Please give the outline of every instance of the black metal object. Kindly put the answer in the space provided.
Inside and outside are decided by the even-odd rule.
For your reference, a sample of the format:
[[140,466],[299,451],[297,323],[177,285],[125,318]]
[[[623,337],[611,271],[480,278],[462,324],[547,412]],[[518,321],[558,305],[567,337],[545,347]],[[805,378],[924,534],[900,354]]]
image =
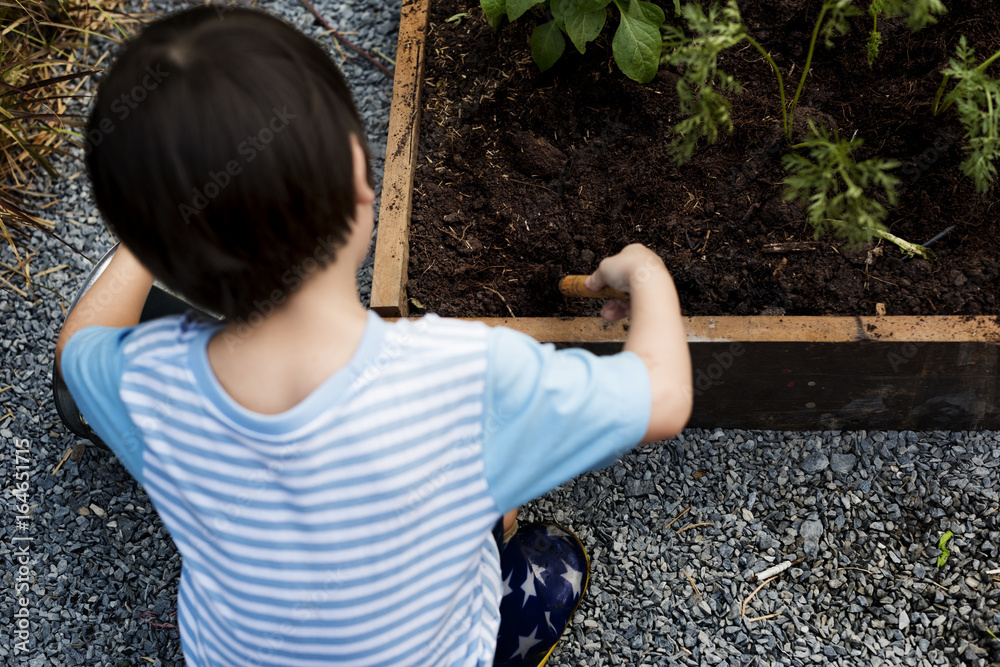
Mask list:
[[[59,417],[71,431],[104,449],[109,448],[92,429],[81,414],[62,376],[58,366],[53,359],[52,385],[54,400]],[[212,317],[155,285],[151,289],[140,316],[140,323],[164,316],[182,314],[192,310],[203,314],[207,317]],[[110,263],[118,246],[117,244],[102,257],[86,280],[70,307],[70,313],[81,298],[94,284]]]
[[[951,225],[946,228],[921,245],[925,248],[928,248],[943,239],[956,229],[956,225]],[[904,262],[913,258],[913,255],[906,255],[902,258]]]

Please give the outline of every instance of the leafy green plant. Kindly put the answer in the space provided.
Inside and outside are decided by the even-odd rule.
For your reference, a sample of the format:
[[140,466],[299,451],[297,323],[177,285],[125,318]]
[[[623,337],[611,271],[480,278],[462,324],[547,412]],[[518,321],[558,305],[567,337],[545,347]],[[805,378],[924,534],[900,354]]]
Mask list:
[[880,47],[882,43],[882,35],[878,28],[879,16],[898,18],[905,16],[912,32],[916,32],[931,24],[936,23],[935,15],[945,14],[947,10],[940,0],[872,0],[868,12],[874,23],[867,42],[867,49],[868,63],[870,67],[878,56]]
[[793,153],[784,156],[783,163],[787,173],[785,199],[797,201],[806,207],[808,220],[815,230],[816,239],[828,232],[854,246],[879,238],[894,243],[905,253],[931,259],[932,253],[922,246],[908,242],[890,233],[883,224],[887,214],[887,208],[867,193],[876,191],[890,204],[894,205],[897,200],[896,188],[900,180],[888,172],[899,166],[899,162],[876,157],[858,162],[851,155],[864,142],[857,138],[846,140],[809,120],[810,133],[805,141],[792,147],[797,150],[806,150],[809,156]]
[[605,27],[610,6],[614,5],[619,14],[619,24],[612,41],[614,61],[626,76],[641,83],[649,82],[657,73],[662,45],[660,30],[665,21],[665,13],[658,6],[644,0],[480,0],[481,7],[495,31],[505,15],[509,21],[514,21],[536,6],[547,7],[553,18],[534,27],[530,39],[532,58],[542,72],[552,67],[565,52],[567,36],[581,54],[585,52],[587,44],[597,38]]
[[[933,102],[933,114],[938,115],[954,104],[965,131],[967,158],[960,165],[963,173],[974,180],[978,192],[986,192],[997,175],[995,163],[1000,155],[1000,81],[990,77],[984,70],[1000,56],[1000,51],[976,66],[974,49],[968,45],[966,38],[962,35],[956,52],[957,58],[950,59],[948,67],[943,70],[944,77]],[[952,79],[958,81],[954,89],[942,99],[943,92]]]

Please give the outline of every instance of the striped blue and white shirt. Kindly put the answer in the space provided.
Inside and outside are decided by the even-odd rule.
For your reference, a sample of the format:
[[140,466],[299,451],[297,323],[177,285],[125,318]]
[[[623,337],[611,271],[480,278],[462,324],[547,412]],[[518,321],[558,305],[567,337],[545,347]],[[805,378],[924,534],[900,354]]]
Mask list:
[[62,354],[62,373],[83,415],[148,493],[183,558],[177,615],[187,665],[490,665],[493,658],[502,588],[497,549],[490,530],[502,513],[544,493],[580,473],[610,463],[639,441],[649,425],[650,383],[643,363],[631,352],[601,358],[579,350],[557,351],[510,330],[432,317],[389,324],[371,313],[363,339],[350,362],[289,412],[266,416],[246,409],[230,398],[212,373],[205,347],[220,325],[188,317],[170,317],[125,329],[90,327],[74,335]]

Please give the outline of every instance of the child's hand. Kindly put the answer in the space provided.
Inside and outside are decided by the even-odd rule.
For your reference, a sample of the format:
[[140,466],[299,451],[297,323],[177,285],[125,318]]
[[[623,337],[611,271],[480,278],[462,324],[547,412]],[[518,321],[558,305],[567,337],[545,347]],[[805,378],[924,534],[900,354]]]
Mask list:
[[[594,273],[587,277],[584,284],[589,289],[597,291],[606,286],[631,294],[636,286],[647,281],[653,274],[667,271],[662,260],[651,250],[640,244],[631,244],[615,255],[605,258]],[[624,317],[631,317],[631,301],[624,299],[614,299],[606,302],[601,312],[603,318],[610,321],[616,321]]]
[[691,413],[693,396],[689,350],[679,301],[673,281],[663,262],[654,252],[639,244],[628,245],[619,253],[603,260],[596,271],[585,280],[585,287],[595,291],[607,286],[628,293],[630,298],[607,301],[601,315],[611,321],[630,316],[630,326],[623,350],[636,354],[643,361],[649,373],[652,400],[650,423],[643,441],[652,442],[674,436],[682,430]]

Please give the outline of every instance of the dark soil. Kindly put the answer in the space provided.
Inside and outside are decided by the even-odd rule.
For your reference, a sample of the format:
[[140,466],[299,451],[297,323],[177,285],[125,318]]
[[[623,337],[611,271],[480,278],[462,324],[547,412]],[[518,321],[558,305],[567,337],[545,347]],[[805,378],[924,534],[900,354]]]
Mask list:
[[[830,236],[815,242],[801,207],[784,202],[780,157],[791,150],[781,131],[776,79],[759,53],[744,45],[724,55],[719,68],[743,82],[744,93],[730,95],[735,132],[711,146],[700,146],[691,162],[676,168],[669,151],[670,129],[679,119],[673,72],[661,70],[652,83],[643,86],[626,79],[613,64],[610,49],[613,24],[581,57],[571,46],[551,72],[540,73],[529,58],[530,19],[506,25],[494,36],[474,0],[433,0],[429,32],[419,159],[414,190],[408,294],[417,313],[424,308],[449,316],[543,316],[596,314],[599,303],[562,297],[555,288],[560,275],[593,272],[601,258],[637,241],[658,250],[675,277],[684,311],[688,315],[821,314],[873,315],[880,302],[888,315],[1000,314],[1000,227],[997,188],[982,196],[957,167],[963,158],[962,129],[953,110],[935,119],[930,111],[940,74],[963,33],[982,60],[1000,48],[1000,16],[994,0],[949,1],[950,14],[914,36],[900,20],[882,21],[885,45],[872,70],[864,57],[868,20],[859,20],[831,51],[819,46],[796,120],[798,127],[809,116],[866,139],[857,160],[877,155],[901,161],[902,195],[886,223],[894,235],[923,243],[952,224],[956,230],[934,246],[938,261],[904,260],[894,245],[882,243],[850,251]],[[801,68],[820,0],[744,0],[739,4],[750,33],[773,55],[793,90]],[[770,243],[800,243],[797,251],[769,252]],[[458,23],[444,20],[464,11],[472,15]]]

